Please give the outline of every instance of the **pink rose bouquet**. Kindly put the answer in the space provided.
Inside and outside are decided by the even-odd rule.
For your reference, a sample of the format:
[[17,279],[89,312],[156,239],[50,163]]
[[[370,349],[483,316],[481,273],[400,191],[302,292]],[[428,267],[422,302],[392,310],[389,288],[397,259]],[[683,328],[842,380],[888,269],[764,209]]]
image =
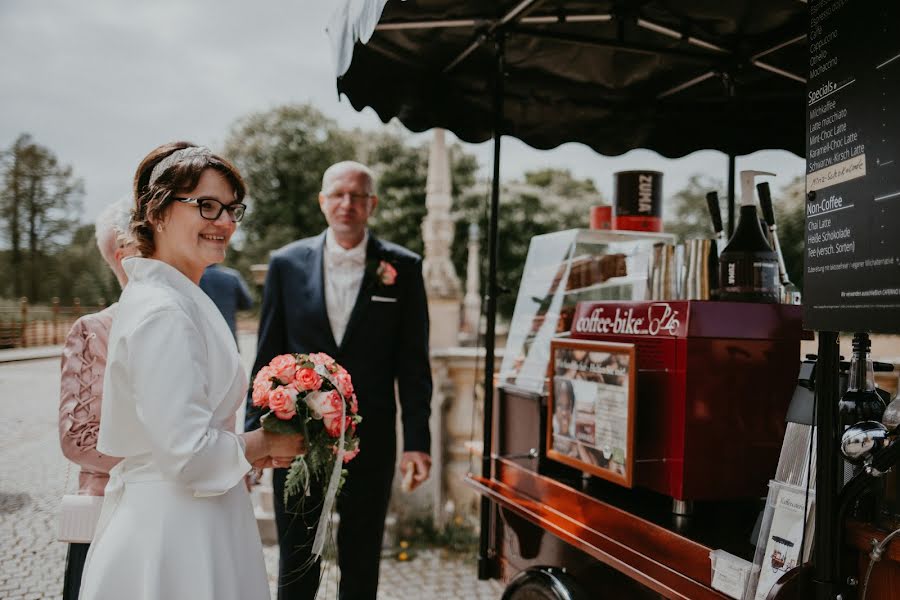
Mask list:
[[[257,373],[252,387],[252,402],[254,406],[269,410],[261,418],[263,429],[281,433],[302,433],[306,439],[307,453],[295,458],[287,475],[285,486],[285,501],[294,494],[306,495],[314,478],[324,486],[329,485],[329,477],[337,472],[336,461],[340,454],[344,465],[356,456],[360,449],[356,428],[363,418],[358,415],[358,404],[349,373],[325,353],[287,354],[277,356]],[[342,470],[336,487],[339,491],[346,473]]]

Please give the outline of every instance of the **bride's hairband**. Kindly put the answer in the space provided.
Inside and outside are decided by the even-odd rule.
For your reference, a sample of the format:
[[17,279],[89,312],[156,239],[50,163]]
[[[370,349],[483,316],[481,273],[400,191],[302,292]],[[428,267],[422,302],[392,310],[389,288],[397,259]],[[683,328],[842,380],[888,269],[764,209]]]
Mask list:
[[194,146],[181,149],[171,153],[167,156],[154,167],[151,173],[148,185],[152,185],[163,173],[173,166],[183,161],[191,158],[200,157],[209,158],[212,154],[211,150],[204,146]]

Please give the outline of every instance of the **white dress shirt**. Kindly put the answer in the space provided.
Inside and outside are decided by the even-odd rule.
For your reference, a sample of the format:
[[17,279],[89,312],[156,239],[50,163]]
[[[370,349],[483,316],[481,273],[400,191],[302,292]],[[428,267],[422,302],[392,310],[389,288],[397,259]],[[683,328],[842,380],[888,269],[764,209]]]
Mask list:
[[330,227],[326,232],[324,252],[324,276],[326,308],[332,332],[336,343],[340,345],[361,286],[365,270],[366,248],[369,237],[367,230],[362,241],[356,246],[348,250],[343,248],[337,241]]

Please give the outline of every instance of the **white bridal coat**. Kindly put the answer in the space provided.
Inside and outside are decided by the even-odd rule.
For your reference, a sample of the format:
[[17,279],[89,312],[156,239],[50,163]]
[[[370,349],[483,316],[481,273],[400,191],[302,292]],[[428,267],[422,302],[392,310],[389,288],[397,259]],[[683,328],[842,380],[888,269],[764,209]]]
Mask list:
[[106,454],[125,458],[111,472],[103,509],[85,569],[80,596],[81,600],[254,600],[270,597],[259,534],[243,478],[252,466],[245,459],[241,441],[234,432],[235,411],[246,396],[247,380],[231,333],[217,308],[201,289],[173,267],[154,259],[128,258],[123,264],[130,280],[121,297],[117,315],[110,333],[98,449]]

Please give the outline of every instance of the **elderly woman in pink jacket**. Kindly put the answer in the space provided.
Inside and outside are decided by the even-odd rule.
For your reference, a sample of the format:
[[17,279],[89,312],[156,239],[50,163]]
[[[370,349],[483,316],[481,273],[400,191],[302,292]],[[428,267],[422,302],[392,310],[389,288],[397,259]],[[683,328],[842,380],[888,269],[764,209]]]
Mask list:
[[[103,454],[96,449],[100,414],[104,373],[106,364],[108,334],[118,305],[114,304],[99,312],[86,315],[76,321],[68,334],[63,351],[59,420],[59,435],[63,455],[80,467],[78,494],[102,496],[109,477],[109,471],[121,459]],[[123,258],[135,254],[134,245],[129,240],[130,201],[124,200],[112,204],[102,211],[96,222],[95,233],[100,253],[113,272],[122,288],[128,282],[122,266]],[[77,600],[84,565],[89,544],[73,544],[69,548],[66,564],[63,599]]]

